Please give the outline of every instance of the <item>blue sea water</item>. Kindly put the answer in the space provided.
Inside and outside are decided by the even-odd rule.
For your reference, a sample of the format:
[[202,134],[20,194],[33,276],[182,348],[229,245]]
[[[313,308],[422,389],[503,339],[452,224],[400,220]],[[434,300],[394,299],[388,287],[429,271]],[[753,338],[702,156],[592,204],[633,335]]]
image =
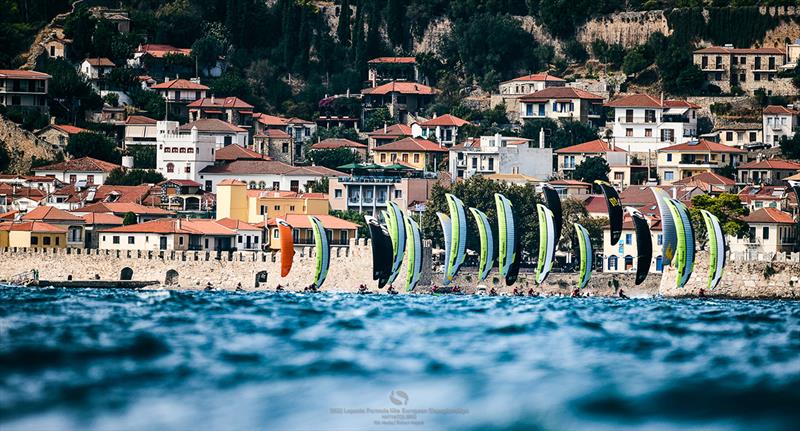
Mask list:
[[642,299],[638,300],[405,295],[301,294],[37,289],[0,289],[0,430],[64,429],[310,429],[456,429],[555,430],[700,429],[709,430],[798,429],[800,422],[800,302]]

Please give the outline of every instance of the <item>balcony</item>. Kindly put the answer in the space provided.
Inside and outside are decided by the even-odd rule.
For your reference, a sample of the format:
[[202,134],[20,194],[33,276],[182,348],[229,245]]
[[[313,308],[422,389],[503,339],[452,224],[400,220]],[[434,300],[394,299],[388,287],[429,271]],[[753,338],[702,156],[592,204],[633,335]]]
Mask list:
[[345,177],[339,177],[338,179],[339,183],[344,184],[393,184],[402,182],[400,177],[392,177],[370,176],[347,176]]
[[641,116],[623,116],[621,117],[617,117],[617,122],[621,124],[657,124],[656,118],[649,118]]

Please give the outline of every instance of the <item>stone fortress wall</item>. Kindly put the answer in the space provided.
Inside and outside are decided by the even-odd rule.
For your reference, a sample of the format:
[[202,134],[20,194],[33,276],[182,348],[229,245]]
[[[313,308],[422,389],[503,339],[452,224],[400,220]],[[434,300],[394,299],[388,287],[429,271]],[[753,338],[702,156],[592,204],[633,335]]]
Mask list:
[[[79,249],[0,249],[0,280],[10,280],[16,275],[36,269],[41,280],[89,280],[99,276],[101,280],[119,280],[125,270],[134,281],[155,281],[179,289],[202,289],[209,283],[218,288],[233,289],[240,283],[244,289],[274,289],[279,283],[291,290],[301,290],[312,282],[316,263],[313,247],[299,249],[295,256],[291,273],[285,279],[280,277],[280,258],[278,253],[251,252],[215,253],[208,252],[146,251],[122,251]],[[773,256],[748,256],[731,254],[719,287],[705,293],[710,296],[738,298],[773,298],[800,299],[800,253],[780,254]],[[593,296],[615,296],[621,287],[628,296],[695,297],[707,283],[707,255],[699,250],[694,272],[685,288],[675,288],[675,270],[669,266],[662,277],[652,272],[641,286],[634,286],[632,273],[593,273],[589,284],[581,293]],[[368,240],[351,240],[351,247],[331,247],[331,268],[322,290],[353,292],[363,283],[376,292],[376,284],[372,279],[372,260],[371,247]],[[534,284],[534,272],[522,270],[516,285],[508,288],[495,268],[484,282],[478,283],[475,268],[465,267],[451,284],[460,287],[469,293],[494,289],[501,294],[509,294],[515,286],[524,293],[531,289],[540,295],[569,295],[577,285],[578,278],[576,273],[552,273],[542,287]],[[423,273],[419,286],[419,291],[428,292],[430,284],[441,285],[441,274],[428,269]],[[401,292],[405,282],[405,263],[394,286]],[[422,268],[431,268],[430,247],[426,247]]]

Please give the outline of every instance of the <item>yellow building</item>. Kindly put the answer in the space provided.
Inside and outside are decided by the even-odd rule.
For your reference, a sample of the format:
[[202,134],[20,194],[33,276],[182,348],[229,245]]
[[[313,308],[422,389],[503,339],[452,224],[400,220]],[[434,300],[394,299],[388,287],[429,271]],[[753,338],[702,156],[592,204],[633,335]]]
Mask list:
[[67,245],[67,229],[42,222],[6,222],[0,224],[0,247],[35,248],[65,248]]
[[[320,221],[328,234],[329,245],[334,246],[348,246],[350,239],[357,238],[357,231],[359,227],[357,224],[329,215],[315,215]],[[306,247],[314,245],[314,239],[310,220],[307,216],[296,214],[288,214],[285,220],[292,226],[293,230],[292,236],[295,247]],[[278,251],[281,247],[279,229],[274,219],[268,221],[268,243],[270,248]]]
[[447,157],[448,149],[435,143],[425,139],[415,138],[405,138],[373,149],[373,153],[374,163],[383,166],[398,164],[418,170],[437,171],[439,163]]
[[327,195],[320,193],[301,193],[289,191],[257,190],[248,190],[244,182],[232,180],[226,180],[217,185],[217,219],[228,218],[238,220],[258,226],[262,226],[267,219],[276,217],[285,219],[289,214],[314,215],[325,215],[329,213],[330,207]]

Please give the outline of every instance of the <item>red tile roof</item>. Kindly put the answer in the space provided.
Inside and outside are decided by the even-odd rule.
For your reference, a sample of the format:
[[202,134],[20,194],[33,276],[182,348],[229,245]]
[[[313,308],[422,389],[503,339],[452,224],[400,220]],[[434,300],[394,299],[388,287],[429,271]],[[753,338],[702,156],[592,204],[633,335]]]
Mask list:
[[30,222],[24,222],[20,223],[16,222],[6,222],[0,223],[0,230],[9,231],[26,231],[34,233],[66,233],[67,229],[62,227],[39,221],[34,221]]
[[673,182],[674,185],[699,186],[706,192],[712,191],[709,186],[725,186],[727,187],[735,185],[735,181],[731,179],[713,172],[702,172]]
[[14,220],[19,212],[19,211],[14,210],[16,211],[12,211],[0,214],[0,220]]
[[45,73],[33,71],[25,70],[20,70],[12,69],[10,70],[0,69],[0,79],[49,79],[53,77]]
[[212,220],[200,219],[158,219],[142,223],[112,228],[100,231],[106,233],[144,233],[167,234],[174,233],[185,234],[231,236],[236,235],[234,231]]
[[784,115],[795,116],[800,115],[800,111],[792,109],[789,109],[786,107],[778,105],[769,105],[763,109],[763,114],[774,115]]
[[607,213],[607,207],[604,196],[600,195],[587,195],[583,201],[583,205],[589,213]]
[[209,90],[209,87],[189,80],[183,79],[176,79],[156,84],[150,87],[153,89],[191,90],[203,91],[204,90]]
[[110,172],[122,166],[89,157],[83,157],[36,168],[34,170],[38,172],[40,171],[79,172]]
[[761,54],[784,55],[785,53],[781,48],[769,48],[765,47],[761,48],[737,48],[721,46],[709,46],[711,47],[702,48],[694,51],[695,54]]
[[254,175],[265,174],[272,174],[292,176],[340,176],[345,175],[341,172],[320,166],[292,166],[276,160],[237,160],[232,162],[220,165],[209,166],[199,171],[204,174]]
[[321,141],[312,145],[311,148],[316,150],[325,149],[347,148],[366,149],[367,147],[366,145],[353,141],[347,139],[337,138],[330,138]]
[[403,139],[380,146],[373,149],[373,151],[379,152],[380,151],[397,151],[420,152],[448,152],[448,149],[428,140],[408,137]]
[[564,82],[565,80],[559,77],[550,74],[546,72],[538,73],[527,75],[517,77],[505,82],[526,81],[547,81]]
[[419,123],[419,125],[424,127],[447,126],[451,126],[460,127],[471,123],[458,117],[454,116],[450,114],[445,114],[435,118]]
[[[313,215],[317,217],[326,229],[340,229],[353,230],[357,229],[360,225],[329,215]],[[305,229],[311,229],[311,223],[307,215],[301,214],[287,214],[284,220],[294,228]],[[276,226],[275,218],[267,220],[267,226]]]
[[674,145],[658,150],[658,152],[685,151],[699,151],[706,152],[729,153],[746,153],[746,151],[744,150],[718,143],[702,139],[701,140]]
[[415,57],[378,57],[368,61],[368,64],[412,64],[416,63]]
[[267,129],[253,136],[257,138],[282,139],[291,139],[291,136],[286,132],[282,130],[278,129]]
[[289,120],[286,118],[260,113],[254,113],[253,118],[260,123],[269,126],[284,126],[288,124]]
[[89,213],[82,216],[82,217],[86,225],[104,225],[121,226],[123,223],[123,218],[116,216],[112,214],[98,213]]
[[107,58],[102,57],[100,58],[86,58],[85,61],[89,63],[91,66],[98,67],[114,67],[116,66],[111,60]]
[[215,152],[215,160],[218,161],[251,160],[270,160],[270,157],[262,155],[254,151],[240,146],[236,144],[231,144],[220,149]]
[[82,207],[75,210],[73,212],[90,213],[101,213],[124,214],[131,212],[138,215],[161,215],[165,216],[172,215],[172,212],[155,207],[150,207],[135,203],[109,202],[101,202]]
[[191,49],[187,48],[177,48],[171,45],[163,44],[142,44],[137,48],[136,53],[145,53],[153,57],[158,58],[162,58],[170,54],[187,55],[187,56],[191,54]]
[[76,126],[68,125],[64,125],[53,124],[51,127],[58,130],[70,135],[75,134],[87,132],[90,132],[87,130]]
[[794,220],[790,214],[774,208],[761,208],[744,217],[743,220],[748,223],[770,223],[791,224],[795,224]]
[[[113,199],[114,202],[130,203],[129,202],[139,203],[147,197],[150,191],[150,185],[129,186],[111,185],[104,185],[76,190],[75,185],[66,185],[53,192],[53,196],[67,196],[66,203],[77,203],[84,202],[85,204]],[[94,196],[90,199],[92,192]]]
[[236,230],[259,231],[263,229],[253,225],[242,221],[237,219],[228,218],[224,218],[216,221],[219,224],[229,229]]
[[366,88],[361,91],[362,94],[373,95],[384,95],[396,92],[402,94],[431,95],[437,94],[440,90],[418,83],[397,81],[393,81],[373,88]]
[[553,185],[574,186],[591,187],[591,184],[582,181],[566,179],[558,179],[560,180],[556,180],[548,181],[549,184]]
[[199,132],[212,132],[235,133],[242,133],[247,131],[242,128],[219,119],[199,119],[199,120],[179,126],[181,131],[190,131],[193,127],[197,128]]
[[231,179],[225,179],[218,183],[218,186],[225,186],[229,185],[236,186],[244,186],[248,185],[244,182],[239,180]]
[[554,99],[571,99],[594,100],[604,100],[603,96],[588,92],[577,88],[569,87],[552,87],[529,94],[520,98],[521,102],[536,101]]
[[774,170],[800,170],[800,163],[779,159],[768,159],[770,160],[754,161],[739,166],[736,168],[742,170],[749,169]]
[[253,106],[246,102],[236,97],[216,98],[201,98],[187,105],[190,108],[212,108],[235,109],[253,109]]
[[585,153],[594,153],[617,152],[626,152],[625,150],[618,147],[616,147],[612,150],[609,143],[601,139],[594,140],[556,150],[555,153],[560,154]]
[[68,212],[55,207],[45,206],[38,206],[21,217],[21,220],[30,221],[66,222],[81,222],[83,219]]
[[385,128],[382,127],[375,130],[366,134],[369,136],[375,138],[393,138],[410,136],[412,135],[412,131],[410,126],[403,124],[394,124],[388,126]]
[[153,125],[157,124],[157,120],[145,116],[137,115],[130,115],[126,120],[125,125]]
[[698,109],[699,105],[686,101],[680,100],[663,100],[663,106],[660,100],[652,96],[645,94],[633,94],[618,97],[606,103],[605,106],[611,107],[652,108],[677,108],[681,107]]

